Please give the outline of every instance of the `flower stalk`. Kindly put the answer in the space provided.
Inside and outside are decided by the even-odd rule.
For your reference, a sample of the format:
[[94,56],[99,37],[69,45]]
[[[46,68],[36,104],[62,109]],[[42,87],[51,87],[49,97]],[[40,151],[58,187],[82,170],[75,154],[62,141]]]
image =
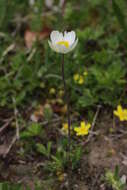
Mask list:
[[70,111],[69,100],[69,96],[67,92],[66,81],[65,82],[64,68],[64,53],[62,56],[62,78],[64,86],[64,95],[66,100],[67,108],[67,112],[68,126],[68,160],[70,163],[70,156],[71,142],[71,126]]
[[[67,108],[67,112],[68,126],[68,160],[67,158],[69,166],[71,166],[71,124],[70,111],[69,100],[69,96],[67,92],[66,82],[64,72],[64,53],[62,56],[62,78],[64,86],[64,95],[66,100]],[[72,168],[68,167],[68,172],[69,170],[68,175],[69,189],[70,189],[71,174],[71,169]]]

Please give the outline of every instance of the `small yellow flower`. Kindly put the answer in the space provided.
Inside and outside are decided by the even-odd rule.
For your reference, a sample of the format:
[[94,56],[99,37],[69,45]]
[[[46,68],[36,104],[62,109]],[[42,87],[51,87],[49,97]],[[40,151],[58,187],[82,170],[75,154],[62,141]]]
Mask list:
[[73,76],[73,78],[76,84],[77,83],[81,85],[84,83],[84,77],[82,75],[76,74]]
[[84,83],[84,79],[83,76],[80,76],[78,83],[78,84],[82,85]]
[[57,174],[58,180],[61,182],[63,182],[65,178],[66,175],[64,175],[66,174],[61,171],[58,171]]
[[[61,130],[63,134],[67,135],[68,133],[68,123],[64,123],[62,129]],[[71,132],[72,130],[72,125],[71,127]]]
[[86,72],[85,70],[83,73],[84,76],[87,76],[88,74],[87,70]]
[[127,109],[123,109],[121,105],[118,105],[117,108],[117,110],[114,110],[113,114],[114,112],[114,116],[115,114],[120,120],[121,121],[127,121]]
[[61,129],[64,134],[68,134],[68,124],[66,123],[64,123],[62,129]]
[[53,94],[52,95],[56,93],[56,92],[55,88],[51,88],[49,91],[49,94]]
[[59,95],[61,98],[64,94],[64,91],[63,90],[59,90]]
[[40,88],[44,89],[45,87],[45,83],[41,82],[40,84]]
[[76,83],[79,79],[80,77],[80,75],[79,74],[75,74],[73,78]]
[[58,99],[57,97],[56,102],[61,105],[63,104],[63,99],[59,98]]
[[83,120],[80,124],[80,127],[75,127],[74,130],[75,131],[77,136],[81,136],[88,135],[90,127],[91,127],[91,124],[88,123],[87,125]]

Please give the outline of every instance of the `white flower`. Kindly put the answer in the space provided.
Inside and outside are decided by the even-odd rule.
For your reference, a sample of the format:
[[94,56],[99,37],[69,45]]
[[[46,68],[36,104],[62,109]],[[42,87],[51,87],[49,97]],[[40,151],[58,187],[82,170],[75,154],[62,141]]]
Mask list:
[[78,42],[78,39],[76,39],[76,35],[74,31],[68,32],[65,31],[64,34],[58,31],[52,31],[50,35],[51,41],[48,41],[49,45],[51,48],[52,49],[57,52],[60,53],[65,54],[73,50],[76,46]]

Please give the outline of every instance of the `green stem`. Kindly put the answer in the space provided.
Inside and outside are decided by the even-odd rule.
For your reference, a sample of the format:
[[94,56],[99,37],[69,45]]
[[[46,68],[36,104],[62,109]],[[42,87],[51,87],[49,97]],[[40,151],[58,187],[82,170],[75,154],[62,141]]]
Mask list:
[[[67,107],[67,111],[68,125],[68,164],[71,165],[71,157],[70,159],[71,154],[70,156],[71,150],[71,125],[70,112],[69,101],[69,97],[67,93],[66,83],[65,79],[64,70],[64,53],[62,56],[62,76],[64,87],[64,93],[66,100]],[[70,175],[68,177],[69,181],[69,185],[70,187],[71,173],[71,169],[72,168],[68,167],[69,171],[68,175]]]

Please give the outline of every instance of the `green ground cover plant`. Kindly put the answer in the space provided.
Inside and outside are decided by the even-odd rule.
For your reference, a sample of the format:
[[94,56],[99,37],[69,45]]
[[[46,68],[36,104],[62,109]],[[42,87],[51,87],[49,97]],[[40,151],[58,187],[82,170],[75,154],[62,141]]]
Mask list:
[[[119,158],[117,147],[127,142],[120,142],[126,139],[127,101],[126,97],[127,93],[127,50],[127,24],[126,1],[122,0],[114,0],[110,1],[102,0],[80,0],[60,1],[56,0],[52,1],[44,0],[15,0],[11,1],[7,0],[0,0],[0,170],[2,171],[0,175],[0,190],[6,190],[11,189],[18,190],[35,188],[35,190],[44,189],[48,190],[67,189],[70,175],[72,189],[81,189],[79,182],[84,182],[90,190],[96,185],[95,190],[110,188],[115,189],[124,189],[125,184],[121,184],[121,177],[124,173],[123,168],[115,179],[114,165],[110,168],[106,166],[102,166],[96,172],[96,167],[92,170],[89,165],[94,161],[89,158],[95,145],[95,156],[96,154],[96,148],[101,145],[101,140],[110,140],[112,147],[106,155],[105,158],[109,159],[111,155],[117,155],[119,160],[124,159],[121,164],[126,164],[126,154],[123,148],[119,148],[121,152]],[[64,56],[64,81],[61,73],[61,55],[52,51],[48,43],[50,39],[51,32],[56,30],[61,32],[68,31],[74,31],[78,42],[74,50]],[[29,167],[30,175],[26,168],[26,171],[21,178],[12,166],[17,168],[23,165],[23,171],[25,166]],[[70,117],[71,125],[67,120],[67,110],[68,106],[67,95],[69,94]],[[68,41],[61,41],[56,44],[69,48]],[[8,173],[4,175],[5,166],[8,166]],[[65,90],[63,80],[66,84],[66,90],[67,94],[65,97]],[[105,180],[101,180],[100,174],[104,176]],[[102,158],[96,156],[94,160]],[[68,148],[70,157],[68,160]],[[121,143],[116,145],[117,141]]]

